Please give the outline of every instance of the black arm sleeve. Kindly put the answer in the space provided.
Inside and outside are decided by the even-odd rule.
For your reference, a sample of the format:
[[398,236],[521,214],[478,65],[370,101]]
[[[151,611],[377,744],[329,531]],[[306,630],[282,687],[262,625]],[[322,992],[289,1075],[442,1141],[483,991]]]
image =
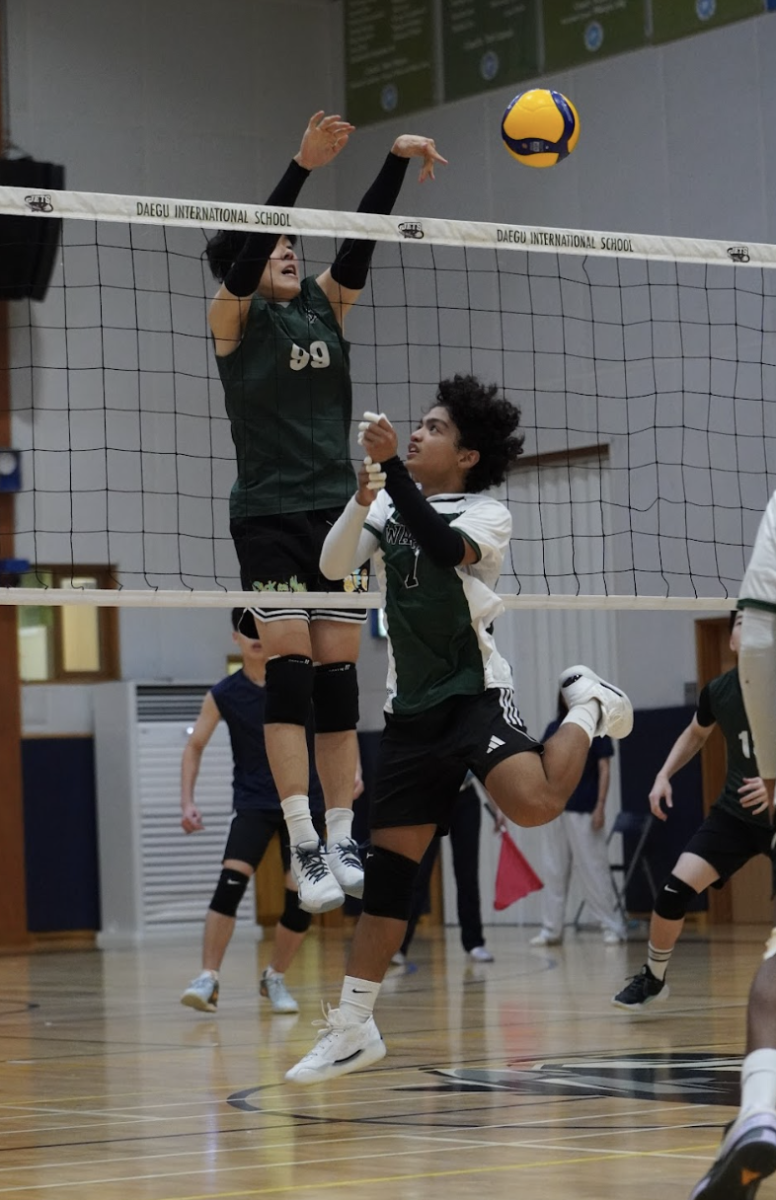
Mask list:
[[[390,214],[397,199],[407,170],[409,159],[389,153],[377,177],[362,199],[357,211],[384,214]],[[361,290],[365,285],[376,243],[370,240],[356,239],[346,239],[340,248],[331,269],[332,278],[343,287],[353,290]]]
[[396,456],[383,464],[386,475],[386,490],[393,501],[404,522],[416,540],[419,546],[434,564],[441,567],[454,567],[459,565],[464,556],[467,543],[460,533],[449,525],[425,498],[418,489],[400,458]]
[[[281,235],[276,230],[269,233],[252,233],[247,236],[242,250],[224,278],[224,286],[233,296],[246,297],[252,295],[256,290],[267,261]],[[292,160],[284,175],[267,200],[267,206],[293,206],[310,172]]]

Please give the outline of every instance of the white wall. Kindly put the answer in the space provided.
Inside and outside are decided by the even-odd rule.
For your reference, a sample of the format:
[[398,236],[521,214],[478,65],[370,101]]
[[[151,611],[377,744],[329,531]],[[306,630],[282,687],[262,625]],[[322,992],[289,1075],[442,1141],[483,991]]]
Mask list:
[[[137,0],[129,6],[121,0],[8,0],[11,133],[29,153],[66,163],[69,188],[244,201],[263,197],[293,150],[310,112],[342,103],[340,4],[309,0]],[[673,44],[599,62],[546,81],[571,95],[582,116],[582,137],[576,153],[556,171],[530,171],[513,162],[499,144],[499,120],[509,93],[475,97],[397,122],[359,130],[335,169],[317,173],[305,189],[304,204],[353,208],[396,133],[409,129],[434,135],[451,165],[421,189],[409,178],[397,209],[402,213],[727,238],[735,242],[776,240],[776,215],[773,211],[776,129],[768,117],[776,104],[776,18],[762,17]],[[216,678],[229,647],[227,614],[147,613],[139,609],[122,614],[122,666],[126,678]],[[638,708],[682,703],[683,682],[694,677],[693,616],[629,615],[616,618],[618,671]],[[379,726],[385,665],[382,645],[366,637],[361,669],[364,727]],[[411,411],[403,398],[402,416],[409,419],[428,398],[427,385],[414,385]],[[19,444],[27,445],[32,411],[18,412]],[[540,416],[525,401],[526,418],[538,425]],[[356,403],[370,395],[365,374]],[[34,419],[43,422],[47,409],[42,401]],[[390,314],[381,310],[378,321],[387,327]],[[760,492],[746,501],[755,512]],[[623,470],[614,444],[613,466]]]

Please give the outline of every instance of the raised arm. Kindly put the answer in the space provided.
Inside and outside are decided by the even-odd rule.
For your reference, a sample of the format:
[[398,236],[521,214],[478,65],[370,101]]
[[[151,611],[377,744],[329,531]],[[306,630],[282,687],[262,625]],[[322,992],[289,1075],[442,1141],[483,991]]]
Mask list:
[[199,715],[183,752],[181,771],[181,807],[182,815],[181,824],[184,832],[190,833],[204,829],[201,815],[195,806],[194,791],[199,772],[202,755],[220,719],[220,713],[211,692],[208,692],[203,701]]
[[[418,157],[422,159],[419,181],[423,182],[428,178],[434,179],[434,168],[437,163],[446,164],[446,160],[437,152],[433,139],[416,135],[401,135],[394,143],[376,178],[360,202],[357,211],[381,214],[390,214],[399,195],[410,157]],[[366,282],[376,242],[370,240],[349,238],[344,241],[331,267],[316,280],[329,300],[341,326],[348,311],[356,301]]]
[[[257,289],[267,261],[278,241],[278,232],[252,233],[245,236],[241,247],[235,252],[240,234],[219,234],[208,244],[208,255],[213,271],[222,282],[210,307],[209,322],[216,344],[216,355],[223,356],[237,348],[243,335],[251,300]],[[354,127],[336,115],[327,116],[321,110],[311,117],[302,139],[300,148],[266,202],[268,206],[292,207],[311,171],[330,162],[344,148]]]

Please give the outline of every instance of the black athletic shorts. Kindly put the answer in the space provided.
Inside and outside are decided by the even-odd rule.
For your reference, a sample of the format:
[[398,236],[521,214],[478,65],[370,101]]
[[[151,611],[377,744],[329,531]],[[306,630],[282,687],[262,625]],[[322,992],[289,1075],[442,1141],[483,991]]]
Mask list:
[[388,713],[377,756],[375,792],[370,815],[370,829],[435,824],[443,832],[447,832],[450,814],[468,769],[482,782],[495,766],[513,755],[528,751],[543,753],[543,745],[529,736],[515,706],[512,689],[489,689],[479,695],[454,697],[418,715],[404,717]]
[[[290,848],[288,832],[280,805],[272,811],[250,809],[234,812],[222,861],[231,859],[248,863],[255,870],[261,861],[276,832],[280,834],[280,851],[284,873],[290,869]],[[325,819],[322,813],[312,815],[313,823],[321,839],[325,838]]]
[[697,855],[712,866],[718,873],[720,878],[713,886],[720,888],[740,869],[759,853],[771,857],[771,845],[773,830],[768,826],[760,826],[736,817],[718,805],[714,805],[699,828],[684,848],[684,852]]
[[[230,529],[240,566],[242,588],[246,591],[263,592],[343,592],[355,594],[368,591],[369,572],[367,564],[342,581],[329,581],[320,572],[320,556],[325,536],[342,511],[339,507],[269,516],[256,516],[231,520]],[[263,608],[252,609],[260,620],[302,619],[306,621],[322,619],[362,624],[366,618],[366,609],[331,609]]]

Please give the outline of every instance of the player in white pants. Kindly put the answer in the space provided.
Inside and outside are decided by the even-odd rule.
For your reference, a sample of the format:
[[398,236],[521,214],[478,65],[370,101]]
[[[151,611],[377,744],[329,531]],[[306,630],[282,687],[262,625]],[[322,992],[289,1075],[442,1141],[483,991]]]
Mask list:
[[[752,984],[748,1007],[747,1051],[742,1068],[742,1103],[738,1116],[727,1131],[712,1168],[693,1190],[690,1200],[754,1200],[760,1181],[776,1170],[776,928],[769,938],[764,959]],[[739,661],[740,683],[761,774],[768,790],[772,810],[776,760],[776,496],[774,492],[762,518],[750,562],[742,584],[738,607],[744,610]]]

